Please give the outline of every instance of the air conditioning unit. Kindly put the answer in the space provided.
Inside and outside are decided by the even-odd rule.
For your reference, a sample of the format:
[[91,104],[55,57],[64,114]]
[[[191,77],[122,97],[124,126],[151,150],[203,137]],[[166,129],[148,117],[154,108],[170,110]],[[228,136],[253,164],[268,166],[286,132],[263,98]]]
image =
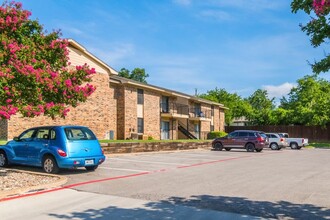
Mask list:
[[134,140],[138,140],[139,136],[138,133],[131,133],[131,139]]

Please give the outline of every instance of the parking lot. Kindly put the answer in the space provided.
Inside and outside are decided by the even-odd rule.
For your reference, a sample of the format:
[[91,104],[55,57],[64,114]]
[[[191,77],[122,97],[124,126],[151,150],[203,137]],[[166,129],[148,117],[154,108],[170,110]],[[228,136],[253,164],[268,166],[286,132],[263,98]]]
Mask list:
[[[106,218],[113,217],[115,213],[122,212],[129,217],[123,219],[138,218],[149,214],[151,219],[156,219],[160,216],[182,219],[182,211],[182,207],[188,210],[184,216],[209,213],[225,212],[266,218],[289,219],[330,219],[330,150],[314,149],[308,149],[296,150],[286,149],[279,151],[265,149],[260,153],[249,153],[243,150],[221,151],[198,150],[114,155],[108,155],[107,161],[94,172],[88,172],[83,169],[62,171],[61,175],[66,176],[70,179],[62,191],[68,196],[68,190],[84,193],[89,193],[86,198],[80,195],[84,202],[80,201],[75,211],[61,215],[56,214],[55,217],[63,217],[72,218],[90,213],[90,208],[83,209],[85,203],[87,208],[95,205],[95,200],[102,201],[103,196],[110,196],[113,200],[101,203],[103,208],[93,209],[96,214],[101,214]],[[58,202],[51,202],[55,207],[44,206],[43,214],[58,209],[62,211],[65,203],[72,203],[79,198],[69,198],[64,201],[57,196],[50,198],[44,198],[47,202],[56,197]],[[143,201],[143,208],[135,206],[138,201]],[[38,201],[37,196],[33,201]]]
[[[65,172],[69,179],[68,185],[80,183],[72,188],[90,192],[140,199],[157,202],[166,202],[185,205],[200,208],[238,213],[264,217],[279,217],[284,216],[291,217],[330,218],[330,159],[330,150],[312,149],[294,150],[288,149],[277,151],[266,149],[260,153],[248,153],[242,150],[222,151],[197,150],[193,151],[167,152],[118,155],[109,155],[105,163],[94,173],[81,170]],[[91,179],[100,181],[91,183]]]

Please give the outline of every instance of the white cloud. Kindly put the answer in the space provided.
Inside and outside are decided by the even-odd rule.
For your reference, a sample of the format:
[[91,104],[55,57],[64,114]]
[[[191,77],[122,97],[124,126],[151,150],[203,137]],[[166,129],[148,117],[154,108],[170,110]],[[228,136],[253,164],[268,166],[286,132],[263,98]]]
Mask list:
[[119,44],[111,43],[111,47],[104,44],[100,47],[95,47],[97,45],[94,45],[94,47],[86,47],[87,48],[96,56],[106,63],[110,64],[110,66],[115,66],[119,64],[117,63],[122,63],[123,60],[128,58],[135,54],[135,46],[132,44],[127,44],[121,43]]
[[276,98],[281,98],[282,96],[286,96],[290,91],[294,86],[295,88],[295,84],[289,83],[290,82],[286,82],[282,84],[277,86],[271,85],[265,85],[261,87],[266,90],[267,90],[268,94],[269,97],[271,98],[275,97]]

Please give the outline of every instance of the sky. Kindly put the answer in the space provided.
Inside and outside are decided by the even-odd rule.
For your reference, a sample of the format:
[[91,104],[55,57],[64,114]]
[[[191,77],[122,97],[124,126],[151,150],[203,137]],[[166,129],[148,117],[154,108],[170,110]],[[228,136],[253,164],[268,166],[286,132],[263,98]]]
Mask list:
[[[258,89],[267,89],[270,98],[279,98],[287,94],[299,78],[312,73],[308,62],[321,59],[326,51],[327,47],[313,48],[310,43],[309,37],[300,30],[299,23],[305,24],[311,18],[302,12],[295,14],[291,13],[290,0],[137,0],[22,0],[23,8],[32,12],[32,19],[38,19],[45,29],[49,31],[61,29],[63,38],[71,38],[81,44],[90,52],[113,68],[118,71],[122,68],[132,70],[136,68],[144,68],[149,75],[147,83],[193,95],[196,93],[201,94],[216,88],[222,88],[231,93],[236,93],[244,98],[249,96]],[[321,76],[329,79],[329,73],[321,74]]]

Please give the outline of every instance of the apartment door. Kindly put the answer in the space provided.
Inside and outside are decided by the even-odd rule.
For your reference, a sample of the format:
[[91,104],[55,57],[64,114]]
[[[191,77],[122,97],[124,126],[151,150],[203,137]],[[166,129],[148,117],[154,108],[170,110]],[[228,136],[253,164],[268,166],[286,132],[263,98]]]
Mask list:
[[169,137],[170,126],[168,121],[162,121],[161,124],[161,139],[163,140],[167,140],[171,137]]
[[200,139],[200,124],[198,123],[196,124],[194,124],[194,129],[195,137],[198,139]]
[[164,113],[168,113],[169,111],[169,97],[165,96],[162,96],[161,109],[162,112]]

